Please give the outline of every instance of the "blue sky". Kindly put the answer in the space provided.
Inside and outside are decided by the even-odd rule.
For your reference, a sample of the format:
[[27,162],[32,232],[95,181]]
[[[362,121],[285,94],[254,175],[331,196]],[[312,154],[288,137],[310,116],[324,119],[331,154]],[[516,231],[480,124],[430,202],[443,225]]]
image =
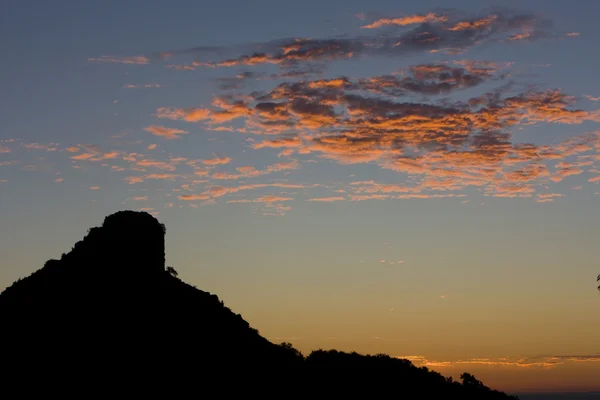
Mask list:
[[0,196],[1,250],[0,286],[4,287],[66,251],[105,216],[121,209],[146,209],[167,225],[167,259],[189,283],[215,293],[270,339],[290,341],[304,352],[323,347],[406,356],[449,375],[465,368],[494,385],[513,390],[554,389],[599,389],[592,376],[598,373],[598,297],[593,280],[598,272],[600,144],[600,84],[596,76],[600,61],[596,53],[600,4],[557,1],[503,1],[501,7],[485,1],[455,1],[450,8],[440,1],[311,1],[220,1],[210,5],[195,1],[105,1],[5,2],[0,17],[0,48],[7,57],[0,67]]

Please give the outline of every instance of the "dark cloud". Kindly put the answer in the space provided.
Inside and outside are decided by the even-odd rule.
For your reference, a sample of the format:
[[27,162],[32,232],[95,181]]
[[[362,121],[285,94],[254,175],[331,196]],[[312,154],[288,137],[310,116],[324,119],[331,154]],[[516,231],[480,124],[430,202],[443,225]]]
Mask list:
[[[474,46],[485,45],[495,41],[506,41],[510,39],[526,38],[532,40],[548,37],[559,37],[554,32],[552,24],[531,13],[520,13],[505,9],[488,11],[479,15],[468,15],[452,10],[442,10],[438,13],[432,13],[421,15],[379,19],[364,27],[385,29],[366,29],[365,31],[374,30],[373,34],[350,37],[320,38],[287,38],[261,43],[248,44],[236,46],[203,46],[182,50],[154,54],[154,59],[169,59],[179,56],[196,55],[196,60],[191,64],[169,66],[181,69],[194,69],[200,67],[218,67],[249,66],[265,64],[275,64],[287,70],[289,75],[301,63],[312,62],[326,63],[337,60],[350,59],[366,56],[381,56],[398,57],[420,52],[441,52],[458,53]],[[216,60],[215,55],[224,57]]]

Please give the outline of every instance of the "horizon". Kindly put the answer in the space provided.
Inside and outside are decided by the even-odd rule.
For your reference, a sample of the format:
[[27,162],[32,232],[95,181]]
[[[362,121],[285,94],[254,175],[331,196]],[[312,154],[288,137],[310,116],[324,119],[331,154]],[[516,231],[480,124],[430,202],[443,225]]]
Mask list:
[[190,0],[131,2],[106,1],[84,3],[68,0],[42,5],[25,0],[8,5],[0,23],[0,44],[11,57],[0,68],[0,81],[6,89],[0,97],[0,194],[1,254],[0,291],[43,266],[47,259],[58,258],[108,215],[126,209],[148,212],[166,225],[166,265],[173,266],[183,281],[216,295],[273,343],[289,342],[304,354],[320,348],[399,357],[457,379],[466,370],[492,388],[512,393],[600,392],[600,296],[597,287],[600,223],[600,84],[596,77],[600,59],[592,50],[600,31],[595,20],[600,4],[570,6],[559,0],[485,1],[457,0],[447,9],[441,1],[425,0],[417,4],[387,0],[318,2],[228,1],[206,7]]

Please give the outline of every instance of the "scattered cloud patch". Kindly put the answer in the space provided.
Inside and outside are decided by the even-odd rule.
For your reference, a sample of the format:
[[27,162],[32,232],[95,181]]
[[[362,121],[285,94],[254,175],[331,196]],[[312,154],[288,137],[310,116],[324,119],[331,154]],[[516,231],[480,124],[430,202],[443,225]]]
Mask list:
[[123,85],[123,88],[129,89],[142,88],[160,88],[161,86],[160,84],[152,83],[149,83],[145,84],[127,84]]
[[343,201],[346,199],[343,197],[323,197],[319,198],[311,198],[306,201],[315,202],[332,202]]
[[117,63],[128,64],[137,64],[141,65],[150,63],[150,59],[148,57],[144,56],[120,57],[116,56],[103,56],[95,58],[88,58],[88,61],[93,62]]
[[164,126],[152,125],[143,129],[151,133],[156,136],[162,137],[166,139],[179,139],[181,135],[188,134],[188,131],[183,130],[174,128],[169,128]]

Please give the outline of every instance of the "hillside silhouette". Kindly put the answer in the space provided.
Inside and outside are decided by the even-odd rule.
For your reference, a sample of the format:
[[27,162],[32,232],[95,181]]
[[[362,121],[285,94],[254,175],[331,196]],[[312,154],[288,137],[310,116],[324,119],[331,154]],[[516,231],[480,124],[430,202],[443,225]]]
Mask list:
[[60,373],[66,376],[73,371],[82,370],[98,372],[106,368],[140,372],[184,369],[198,372],[217,371],[229,377],[267,368],[273,371],[288,371],[285,380],[277,383],[295,385],[294,393],[313,393],[317,390],[343,395],[395,393],[401,386],[403,393],[418,393],[417,398],[433,395],[455,399],[503,399],[514,398],[488,388],[467,372],[456,382],[424,367],[418,368],[409,361],[382,355],[363,355],[332,350],[317,350],[305,357],[289,343],[275,344],[263,337],[240,316],[227,308],[217,296],[198,289],[180,280],[175,269],[165,265],[165,226],[146,212],[120,211],[105,218],[102,226],[91,228],[84,238],[58,260],[50,260],[40,269],[23,279],[19,279],[0,294],[1,362],[3,366],[29,374],[34,370],[52,374],[60,364]]

